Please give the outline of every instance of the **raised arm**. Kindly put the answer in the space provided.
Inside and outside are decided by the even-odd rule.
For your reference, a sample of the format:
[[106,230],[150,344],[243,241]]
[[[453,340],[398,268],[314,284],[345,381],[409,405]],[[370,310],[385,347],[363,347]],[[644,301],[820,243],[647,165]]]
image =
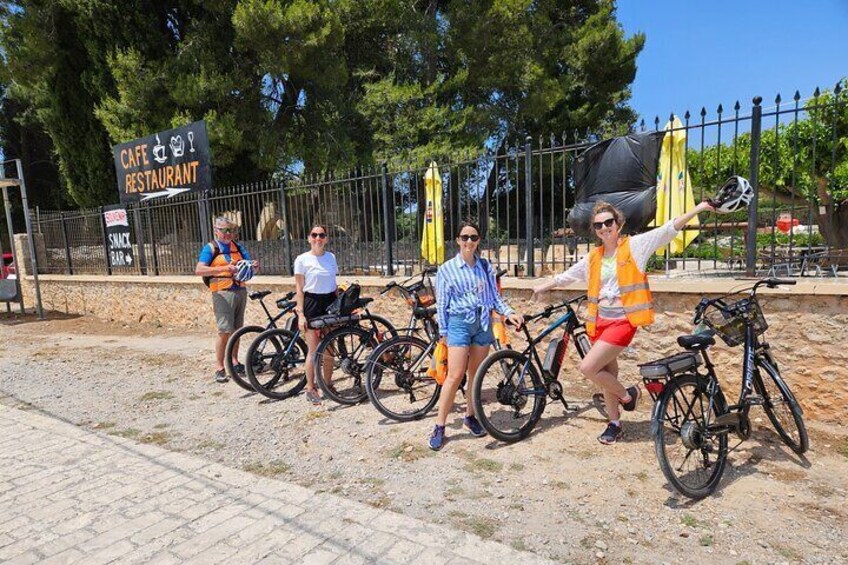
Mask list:
[[586,281],[588,277],[588,256],[585,256],[567,270],[548,279],[547,279],[532,289],[536,295],[543,293],[555,287],[561,287],[573,282]]

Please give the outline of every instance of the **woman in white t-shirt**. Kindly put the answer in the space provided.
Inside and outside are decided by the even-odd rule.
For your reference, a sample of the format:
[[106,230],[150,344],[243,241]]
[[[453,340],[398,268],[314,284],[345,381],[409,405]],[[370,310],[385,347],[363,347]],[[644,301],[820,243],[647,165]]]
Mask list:
[[[310,251],[299,255],[294,262],[294,272],[296,284],[296,300],[299,326],[308,347],[308,355],[306,361],[307,384],[306,395],[310,402],[317,405],[321,403],[321,396],[315,384],[313,356],[320,343],[322,331],[308,329],[308,321],[325,314],[330,304],[335,300],[337,293],[336,277],[338,273],[338,268],[334,254],[324,249],[329,240],[325,226],[316,224],[311,228],[309,236]],[[325,361],[324,375],[332,374],[332,358],[328,357]]]

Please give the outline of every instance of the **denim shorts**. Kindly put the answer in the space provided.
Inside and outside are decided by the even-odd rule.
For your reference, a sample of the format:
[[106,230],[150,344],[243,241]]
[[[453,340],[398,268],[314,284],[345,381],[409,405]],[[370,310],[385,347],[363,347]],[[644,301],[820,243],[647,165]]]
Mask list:
[[456,316],[452,315],[448,318],[447,346],[451,347],[486,346],[492,345],[495,341],[490,321],[488,328],[484,330],[481,324],[479,313],[473,322],[465,322],[465,314]]

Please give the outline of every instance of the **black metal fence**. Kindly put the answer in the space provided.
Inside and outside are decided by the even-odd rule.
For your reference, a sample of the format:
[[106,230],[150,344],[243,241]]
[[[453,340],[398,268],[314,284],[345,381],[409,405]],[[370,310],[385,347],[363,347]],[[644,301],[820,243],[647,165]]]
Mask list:
[[[109,266],[101,209],[60,212],[35,211],[36,231],[43,234],[47,255],[44,273],[191,274],[215,216],[227,216],[240,226],[240,238],[267,274],[291,274],[292,259],[309,248],[306,236],[314,221],[329,226],[331,248],[345,274],[378,274],[411,273],[420,263],[427,165],[366,168],[319,180],[271,181],[216,189],[212,194],[181,196],[129,206],[128,212],[136,259],[132,267]],[[686,135],[683,157],[688,174],[667,197],[669,209],[685,190],[693,191],[696,202],[711,195],[729,175],[746,175],[757,189],[756,201],[742,213],[705,218],[695,241],[680,254],[668,254],[650,266],[672,274],[694,274],[769,271],[783,275],[834,273],[832,255],[848,246],[848,143],[848,114],[840,85],[830,93],[818,91],[805,101],[798,92],[788,104],[779,95],[767,109],[758,97],[746,112],[738,102],[729,113],[720,106],[712,114],[703,108],[696,116],[686,111],[679,126],[666,130]],[[482,254],[514,275],[533,276],[563,270],[588,251],[592,242],[574,235],[566,221],[574,202],[573,161],[597,138],[564,133],[558,136],[514,141],[484,155],[438,164],[442,182],[446,257],[454,253],[453,235],[463,220],[477,220],[484,235]],[[657,117],[653,129],[666,129]]]

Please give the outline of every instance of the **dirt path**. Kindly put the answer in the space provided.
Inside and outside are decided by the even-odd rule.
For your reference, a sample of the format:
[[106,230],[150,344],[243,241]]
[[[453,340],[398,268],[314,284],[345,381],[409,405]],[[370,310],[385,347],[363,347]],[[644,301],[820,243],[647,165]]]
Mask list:
[[424,447],[433,417],[407,425],[386,421],[369,405],[341,408],[328,403],[316,409],[300,397],[273,403],[230,384],[218,385],[209,377],[210,335],[188,334],[141,326],[113,326],[90,318],[58,318],[44,323],[0,316],[0,402],[20,408],[43,410],[81,426],[165,446],[261,474],[274,475],[430,521],[447,524],[564,562],[836,563],[848,561],[846,490],[848,483],[848,434],[845,429],[810,423],[811,449],[805,461],[795,457],[769,428],[765,415],[757,413],[753,438],[734,452],[718,493],[706,500],[693,504],[668,489],[657,464],[648,431],[647,402],[626,423],[626,441],[606,448],[594,439],[604,426],[600,415],[586,404],[590,389],[571,383],[566,388],[567,399],[577,399],[578,413],[565,416],[560,406],[549,405],[539,429],[526,441],[509,447],[486,439],[476,440],[459,428],[459,412],[449,431],[450,442],[436,455]]

